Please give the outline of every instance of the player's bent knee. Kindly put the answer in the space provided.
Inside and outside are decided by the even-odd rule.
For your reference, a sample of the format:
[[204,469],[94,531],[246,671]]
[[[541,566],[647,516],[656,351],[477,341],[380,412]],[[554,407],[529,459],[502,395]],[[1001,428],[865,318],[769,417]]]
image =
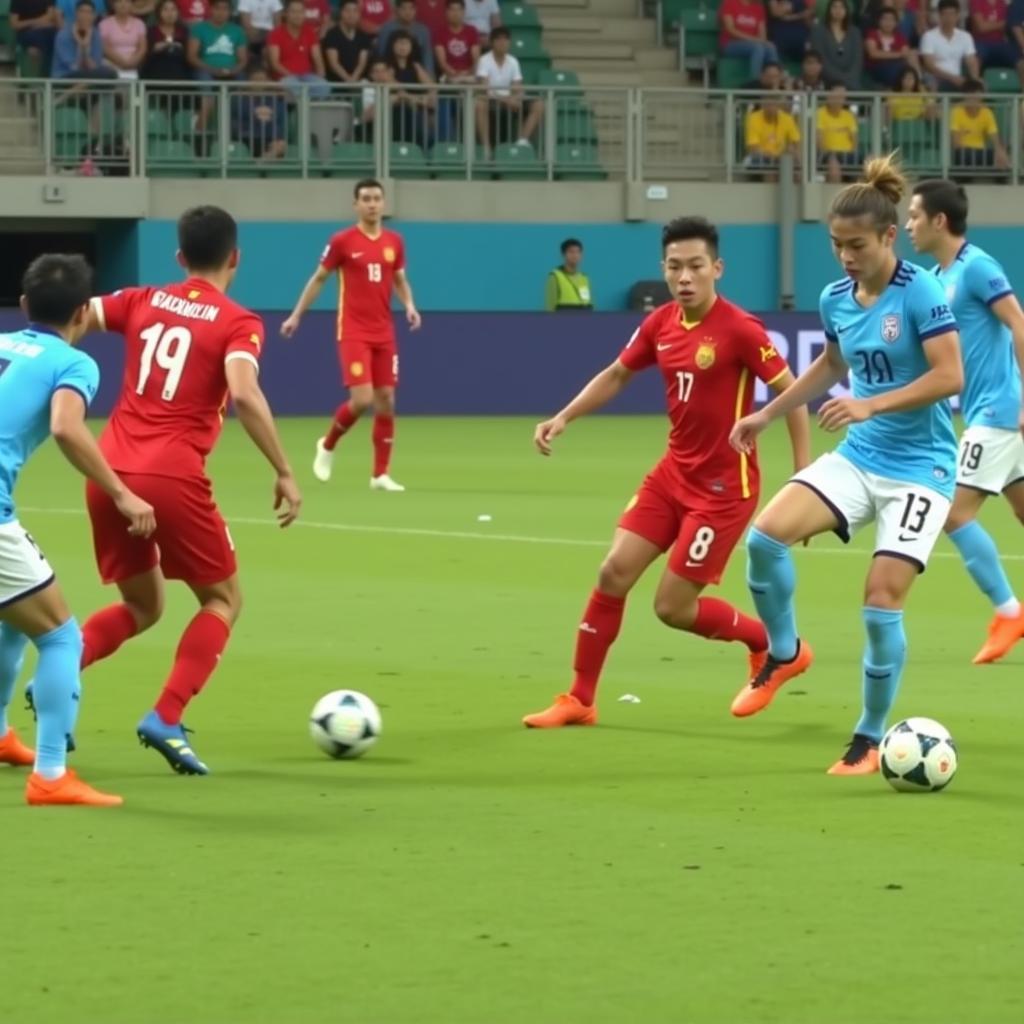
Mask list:
[[608,557],[602,564],[599,572],[598,583],[598,589],[603,593],[613,596],[625,596],[636,581],[636,574],[620,560],[614,557]]
[[660,621],[668,627],[680,630],[690,630],[697,618],[697,606],[695,601],[677,601],[665,596],[657,595],[654,604],[655,614]]

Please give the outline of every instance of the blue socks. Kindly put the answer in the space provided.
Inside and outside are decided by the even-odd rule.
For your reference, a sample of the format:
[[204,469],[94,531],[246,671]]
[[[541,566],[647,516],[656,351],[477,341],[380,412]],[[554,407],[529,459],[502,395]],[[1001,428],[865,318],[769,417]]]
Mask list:
[[884,735],[889,712],[897,694],[906,656],[906,639],[903,624],[903,611],[864,606],[863,617],[867,635],[867,643],[863,660],[863,711],[854,731],[878,742]]
[[36,771],[49,779],[60,777],[66,767],[66,754],[67,736],[74,731],[80,692],[80,662],[82,650],[82,635],[76,620],[71,618],[59,628],[33,639],[39,655],[34,682],[34,700],[37,718]]
[[7,719],[7,709],[11,701],[16,683],[22,667],[27,639],[22,633],[5,623],[0,623],[0,736],[6,735],[9,727]]
[[998,608],[1014,600],[1014,595],[1005,572],[1001,564],[995,543],[987,532],[977,521],[973,520],[949,534],[949,538],[957,548],[973,581],[988,598],[994,607]]
[[794,659],[799,648],[792,600],[795,588],[795,569],[788,546],[751,527],[747,537],[747,550],[748,556],[747,579],[756,609],[768,632],[770,656],[779,661],[788,661]]

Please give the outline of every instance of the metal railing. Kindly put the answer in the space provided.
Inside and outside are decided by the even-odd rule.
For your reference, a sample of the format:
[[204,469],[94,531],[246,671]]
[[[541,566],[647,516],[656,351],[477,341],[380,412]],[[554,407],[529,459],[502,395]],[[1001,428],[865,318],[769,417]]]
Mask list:
[[[381,85],[341,86],[283,85],[265,80],[217,84],[87,81],[0,81],[0,174],[49,174],[247,178],[383,176],[475,180],[757,181],[775,178],[781,151],[793,152],[800,182],[850,180],[868,154],[898,149],[911,176],[941,175],[1017,185],[1022,179],[1021,131],[1024,97],[1004,94],[971,98],[946,95],[898,105],[891,94],[851,94],[844,103],[851,116],[829,118],[826,95],[689,89],[562,86],[528,88],[519,107],[476,87]],[[978,101],[993,112],[998,136],[973,149],[951,131],[957,105]]]

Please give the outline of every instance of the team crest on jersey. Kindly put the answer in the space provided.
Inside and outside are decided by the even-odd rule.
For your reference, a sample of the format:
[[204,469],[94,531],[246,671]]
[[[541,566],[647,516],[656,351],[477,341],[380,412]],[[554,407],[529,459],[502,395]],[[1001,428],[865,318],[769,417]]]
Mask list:
[[389,246],[384,248],[383,255],[385,262],[389,263],[393,263],[397,257],[394,248]]
[[900,337],[901,331],[900,318],[896,313],[883,316],[881,323],[881,336],[884,342],[891,344],[895,342]]
[[760,356],[762,363],[767,363],[778,356],[777,348],[770,342],[768,346],[759,346]]
[[193,300],[199,297],[201,293],[197,290],[193,289],[188,292],[188,299]]
[[711,338],[706,338],[698,346],[695,356],[695,363],[698,368],[702,370],[706,370],[714,364],[716,356],[715,344]]

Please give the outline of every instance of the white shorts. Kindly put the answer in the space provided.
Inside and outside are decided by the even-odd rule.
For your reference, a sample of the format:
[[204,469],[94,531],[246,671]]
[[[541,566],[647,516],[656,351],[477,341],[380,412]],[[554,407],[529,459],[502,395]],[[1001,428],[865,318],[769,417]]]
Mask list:
[[967,427],[961,438],[957,474],[957,485],[996,495],[1012,484],[1024,479],[1024,438],[1019,431],[981,426]]
[[875,555],[888,555],[914,563],[923,572],[935,543],[941,534],[951,506],[950,500],[940,493],[925,486],[895,480],[862,470],[838,453],[832,452],[822,456],[791,479],[815,492],[834,513],[839,523],[836,533],[846,543],[861,527],[876,521]]
[[0,609],[45,588],[54,578],[54,572],[45,557],[25,529],[16,520],[5,524],[0,524]]

